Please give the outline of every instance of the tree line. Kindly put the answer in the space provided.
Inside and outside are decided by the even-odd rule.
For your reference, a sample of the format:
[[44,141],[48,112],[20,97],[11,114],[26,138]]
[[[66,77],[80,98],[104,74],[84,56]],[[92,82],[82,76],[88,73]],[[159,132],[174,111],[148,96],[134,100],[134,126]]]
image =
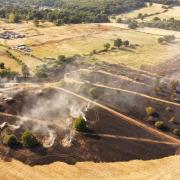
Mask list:
[[[20,3],[15,6],[10,4],[7,6],[2,6],[3,2],[2,2],[0,10],[0,18],[4,18],[9,20],[8,21],[13,23],[17,23],[23,20],[31,20],[35,19],[40,20],[47,20],[56,24],[57,25],[65,24],[84,23],[100,23],[109,22],[108,16],[111,14],[118,14],[135,9],[137,9],[145,6],[145,3],[140,1],[141,0],[124,0],[126,1],[118,0],[106,0],[108,1],[97,0],[97,2],[93,1],[88,1],[86,0],[80,3],[78,0],[73,1],[71,0],[67,2],[69,3],[64,3],[66,2],[62,0],[57,2],[59,2],[59,3],[56,8],[50,8],[42,9],[40,8],[38,3],[37,2],[37,6],[27,6],[26,7],[25,2]],[[50,0],[46,2],[50,2],[53,0]],[[14,1],[17,2],[21,2],[19,1]],[[58,1],[54,1],[54,3],[56,2]],[[24,6],[21,5],[24,4]],[[20,6],[21,8],[18,7]]]

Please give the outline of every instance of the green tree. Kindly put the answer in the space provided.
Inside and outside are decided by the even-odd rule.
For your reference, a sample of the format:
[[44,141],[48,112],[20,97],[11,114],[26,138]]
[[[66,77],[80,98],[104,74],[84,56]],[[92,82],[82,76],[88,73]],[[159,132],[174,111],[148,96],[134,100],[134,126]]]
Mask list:
[[0,69],[5,69],[5,65],[2,61],[2,63],[0,63]]
[[19,16],[13,13],[11,13],[10,15],[9,13],[8,22],[11,23],[18,23],[20,19],[19,20]]
[[128,47],[130,43],[129,42],[128,40],[127,40],[123,42],[123,45],[126,47]]
[[164,122],[159,120],[160,121],[155,122],[155,124],[154,124],[156,128],[160,129],[164,128]]
[[27,65],[23,65],[22,68],[22,73],[24,78],[28,78],[30,75],[29,69]]
[[35,27],[38,27],[39,25],[39,20],[36,18],[34,18],[33,23]]
[[133,21],[129,23],[128,26],[130,29],[136,29],[138,27],[138,23],[135,21]]
[[6,134],[5,136],[4,134],[3,140],[3,144],[11,147],[14,146],[16,146],[18,143],[16,136],[12,134],[10,135]]
[[119,39],[114,40],[114,46],[120,48],[121,47],[123,43],[122,39],[118,38]]
[[87,125],[85,119],[81,117],[79,117],[75,119],[73,126],[75,129],[75,130],[79,131],[83,131],[81,132],[86,131],[87,127]]
[[104,46],[104,47],[106,50],[107,51],[110,47],[111,45],[109,43],[105,43]]
[[32,148],[38,145],[39,144],[37,139],[36,138],[31,132],[27,131],[26,131],[22,134],[21,139],[21,141],[23,145],[24,146],[30,148]]

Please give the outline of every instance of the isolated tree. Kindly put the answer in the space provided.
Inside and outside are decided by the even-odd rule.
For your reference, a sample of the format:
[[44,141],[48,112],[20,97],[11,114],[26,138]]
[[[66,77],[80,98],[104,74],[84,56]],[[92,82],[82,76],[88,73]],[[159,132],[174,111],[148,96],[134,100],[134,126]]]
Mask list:
[[28,78],[30,75],[29,69],[27,65],[23,65],[22,68],[22,73],[24,78]]
[[123,43],[124,46],[127,47],[128,47],[130,43],[129,42],[128,40],[125,40]]
[[34,18],[33,23],[35,27],[38,27],[39,25],[39,20],[36,18]]
[[135,21],[133,21],[129,23],[128,26],[130,29],[136,29],[138,27],[138,23]]
[[159,44],[163,44],[164,40],[163,38],[158,38],[158,42]]
[[122,23],[122,18],[119,18],[115,21],[118,23]]
[[104,46],[104,47],[106,50],[107,51],[110,47],[111,45],[109,43],[105,43]]
[[16,136],[14,134],[10,134],[12,135],[5,134],[3,138],[3,144],[11,147],[14,146],[16,146],[18,143]]
[[153,6],[153,2],[149,2],[149,6]]
[[19,16],[13,13],[11,13],[8,18],[8,22],[11,23],[18,23],[19,21]]
[[143,19],[143,14],[141,13],[139,13],[137,17],[139,19]]
[[162,20],[158,17],[154,17],[153,20],[155,21],[159,21]]
[[31,132],[27,131],[26,131],[22,134],[21,138],[21,142],[25,148],[26,147],[31,148],[36,147],[39,143],[37,139]]
[[60,64],[66,61],[66,57],[63,55],[59,55],[57,60],[59,64]]
[[79,117],[75,119],[74,122],[73,126],[75,130],[84,132],[85,131],[87,130],[87,125],[85,119],[81,117]]
[[118,38],[119,39],[114,40],[114,46],[120,48],[121,47],[123,43],[122,39]]
[[5,66],[3,62],[1,63],[0,64],[0,69],[5,69]]

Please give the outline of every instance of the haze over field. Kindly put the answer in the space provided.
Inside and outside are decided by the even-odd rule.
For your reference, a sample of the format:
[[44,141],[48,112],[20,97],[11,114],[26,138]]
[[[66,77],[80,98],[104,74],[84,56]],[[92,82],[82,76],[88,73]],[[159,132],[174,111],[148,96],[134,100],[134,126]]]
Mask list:
[[180,150],[180,55],[180,0],[153,0],[149,1],[139,0],[56,0],[0,0],[0,158],[0,179],[110,179],[163,179],[172,180],[180,178],[179,160]]

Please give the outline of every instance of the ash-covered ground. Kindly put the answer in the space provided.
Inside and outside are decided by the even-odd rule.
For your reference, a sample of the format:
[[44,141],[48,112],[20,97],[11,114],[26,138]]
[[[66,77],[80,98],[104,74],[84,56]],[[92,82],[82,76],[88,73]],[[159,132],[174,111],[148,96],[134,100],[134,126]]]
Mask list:
[[[58,75],[53,74],[50,78],[42,80],[40,82],[27,79],[25,83],[20,80],[1,83],[0,96],[0,112],[1,134],[7,129],[18,137],[20,137],[23,131],[28,130],[35,134],[41,145],[31,149],[23,147],[20,145],[14,148],[4,146],[2,140],[0,146],[1,156],[6,159],[15,158],[30,165],[41,164],[47,164],[56,161],[63,161],[71,164],[82,161],[108,162],[125,161],[136,159],[143,159],[145,160],[159,158],[175,154],[180,144],[180,140],[178,135],[173,133],[175,129],[180,129],[179,111],[180,105],[178,100],[173,98],[179,94],[178,89],[179,85],[176,78],[170,79],[168,77],[145,71],[131,69],[123,65],[114,65],[104,64],[100,66],[78,66],[74,64],[61,71]],[[83,117],[86,121],[88,129],[84,132],[78,132],[73,127],[73,120],[79,116]],[[156,112],[156,116],[149,120],[146,111],[146,107],[152,107]],[[163,121],[164,125],[163,129],[158,129],[153,125],[157,121]],[[168,121],[173,117],[173,122]]]

